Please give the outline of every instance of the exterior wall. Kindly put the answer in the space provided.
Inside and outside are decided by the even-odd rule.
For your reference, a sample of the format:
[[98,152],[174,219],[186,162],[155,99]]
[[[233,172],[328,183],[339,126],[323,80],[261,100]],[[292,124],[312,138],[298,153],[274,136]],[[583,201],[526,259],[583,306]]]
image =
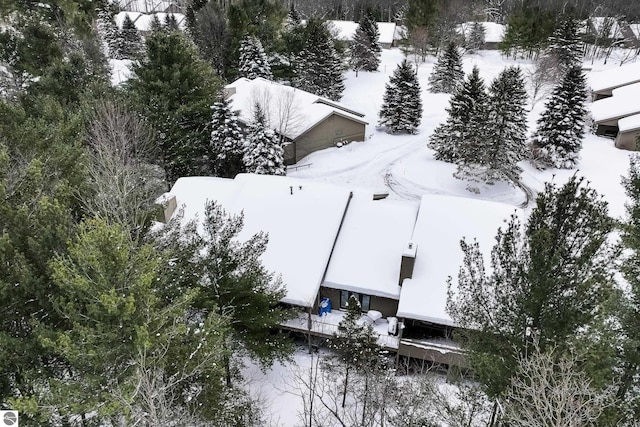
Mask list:
[[[398,301],[390,298],[386,298],[372,295],[370,302],[370,309],[380,311],[384,317],[396,316],[398,307]],[[330,299],[332,303],[332,307],[335,309],[340,309],[340,290],[326,287],[321,287],[320,292],[320,299],[326,297]]]
[[429,361],[435,363],[445,364],[449,366],[467,367],[467,363],[464,355],[456,352],[443,352],[434,348],[422,348],[404,343],[401,340],[399,345],[398,354],[402,356]]
[[617,123],[616,121],[616,125],[607,125],[599,123],[596,130],[596,135],[600,136],[611,137],[611,138],[615,137],[618,133],[618,130]]
[[636,138],[640,137],[640,129],[636,130],[627,132],[622,132],[618,133],[615,141],[615,145],[617,148],[634,151],[637,149],[637,142]]
[[357,122],[335,114],[334,113],[322,122],[299,137],[295,141],[295,147],[292,147],[296,155],[291,157],[297,162],[308,154],[325,148],[332,147],[339,141],[363,141],[365,138],[365,124]]
[[607,89],[599,91],[593,91],[592,94],[592,100],[595,101],[613,96],[612,92],[612,88],[608,89]]

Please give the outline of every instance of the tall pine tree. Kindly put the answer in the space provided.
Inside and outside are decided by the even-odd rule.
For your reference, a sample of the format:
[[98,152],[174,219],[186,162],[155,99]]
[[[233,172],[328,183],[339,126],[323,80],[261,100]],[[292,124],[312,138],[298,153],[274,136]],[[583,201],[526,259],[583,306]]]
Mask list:
[[565,185],[546,184],[545,190],[538,195],[535,207],[523,228],[515,215],[498,233],[491,254],[491,269],[485,267],[485,258],[478,242],[461,241],[464,258],[455,288],[449,279],[447,311],[460,328],[459,332],[468,350],[470,365],[490,396],[499,397],[505,392],[516,369],[518,357],[524,356],[534,338],[542,351],[556,347],[559,355],[567,353],[581,336],[588,335],[595,316],[601,309],[611,291],[611,269],[612,255],[607,240],[614,223],[608,215],[606,202],[581,178],[573,176]]
[[340,100],[344,87],[341,60],[336,51],[329,31],[322,21],[315,19],[310,19],[306,26],[304,47],[298,58],[296,71],[297,76],[294,81],[297,88],[334,100]]
[[499,74],[489,87],[488,110],[488,121],[491,125],[490,131],[486,133],[487,140],[482,152],[484,169],[480,178],[489,184],[497,180],[510,181],[514,183],[518,181],[521,169],[516,163],[526,158],[527,152],[526,140],[527,124],[527,112],[525,107],[527,103],[527,95],[524,78],[520,69],[515,67],[508,67]]
[[482,22],[474,22],[472,25],[467,37],[466,38],[466,46],[469,52],[473,53],[483,48],[485,43],[485,28]]
[[412,134],[416,133],[422,117],[422,106],[419,83],[413,68],[409,62],[405,59],[395,70],[388,83],[383,98],[383,104],[379,114],[379,125],[384,126],[389,133],[407,132]]
[[462,69],[462,61],[460,53],[454,42],[450,42],[438,59],[428,80],[429,91],[433,93],[453,93],[460,84],[464,78],[464,73]]
[[484,82],[480,77],[478,68],[474,67],[472,72],[450,99],[450,104],[447,110],[448,114],[447,121],[437,127],[429,138],[428,147],[435,151],[434,159],[450,162],[457,162],[461,161],[471,163],[473,158],[480,158],[483,154],[482,150],[486,147],[487,133],[487,107],[488,101]]
[[583,53],[584,53],[583,45],[578,34],[579,22],[569,17],[562,20],[549,39],[549,44],[546,53],[553,58],[561,76],[571,68],[580,65]]
[[585,78],[579,66],[572,66],[567,72],[559,85],[555,87],[538,122],[538,127],[532,138],[532,145],[534,157],[534,161],[538,167],[550,167],[570,169],[575,167],[579,159],[579,153],[581,149],[584,130],[586,110],[585,105],[586,95]]
[[128,14],[126,14],[124,19],[120,33],[121,42],[120,46],[121,52],[121,57],[124,59],[136,59],[142,50],[142,39],[135,25]]
[[210,106],[220,87],[220,82],[214,75],[210,66],[199,59],[196,47],[180,32],[157,31],[150,34],[146,40],[146,56],[141,60],[133,64],[133,77],[127,81],[127,87],[135,104],[155,129],[168,180],[172,182],[182,176],[209,174],[210,161],[208,157],[210,141],[210,129],[208,125],[211,119]]
[[240,47],[239,72],[240,76],[250,79],[261,77],[270,80],[273,78],[270,65],[260,40],[252,36],[246,36],[242,41]]
[[243,156],[244,152],[244,136],[236,115],[231,110],[229,101],[222,93],[217,101],[212,107],[211,136],[210,147],[213,173],[217,176],[231,178],[235,177],[239,173],[244,172]]
[[351,61],[351,65],[354,70],[377,71],[380,62],[381,48],[378,43],[379,31],[377,23],[369,15],[364,14],[361,19],[355,33],[353,40],[350,45]]
[[255,103],[254,120],[249,126],[248,133],[245,143],[245,148],[243,160],[247,172],[259,174],[274,175],[286,175],[286,168],[284,164],[284,151],[278,137],[274,131],[267,126],[265,114],[259,103]]

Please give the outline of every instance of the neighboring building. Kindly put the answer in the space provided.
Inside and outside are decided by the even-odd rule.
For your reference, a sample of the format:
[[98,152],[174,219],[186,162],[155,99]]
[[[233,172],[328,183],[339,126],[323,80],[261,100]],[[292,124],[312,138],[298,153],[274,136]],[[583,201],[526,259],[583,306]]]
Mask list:
[[636,115],[640,113],[640,103],[637,102],[640,95],[640,83],[635,83],[629,85],[618,87],[610,91],[612,96],[599,99],[593,102],[590,106],[591,113],[594,121],[597,126],[596,131],[597,135],[616,138],[616,146],[619,148],[635,148],[635,144],[630,144],[628,140],[631,136],[627,134],[631,131],[625,128],[627,135],[619,136],[620,122],[627,117]]
[[638,139],[640,136],[640,113],[620,119],[618,123],[619,130],[615,140],[615,147],[628,150],[638,150]]
[[[342,187],[279,176],[241,174],[232,179],[205,177],[180,178],[161,201],[168,217],[173,215],[170,204],[184,210],[183,221],[202,218],[206,201],[214,201],[233,214],[244,213],[244,228],[237,238],[244,240],[261,231],[268,234],[269,242],[261,260],[267,269],[280,275],[287,291],[281,303],[300,308],[299,316],[282,324],[283,328],[307,336],[310,346],[313,340],[331,337],[345,313],[341,308],[351,294],[361,301],[364,321],[371,323],[378,334],[378,343],[396,354],[442,364],[464,366],[464,352],[451,338],[455,325],[446,312],[447,279],[452,276],[454,288],[463,256],[459,243],[461,238],[478,239],[482,244],[487,262],[496,231],[516,209],[499,203],[440,195],[424,195],[419,207],[412,201],[374,200],[372,193],[350,191]],[[322,298],[329,299],[334,310],[320,316]],[[457,224],[453,228],[442,224]]]
[[247,125],[253,120],[255,104],[259,103],[265,113],[269,127],[273,128],[283,139],[285,151],[285,162],[290,165],[298,162],[310,153],[345,142],[364,140],[367,122],[363,120],[364,114],[353,110],[340,103],[288,86],[261,78],[252,79],[241,78],[225,87],[225,92],[230,99],[232,109],[238,112],[240,121]]
[[147,14],[138,12],[128,11],[124,11],[115,15],[114,19],[118,28],[121,29],[126,16],[128,15],[138,31],[143,34],[150,32],[153,19],[155,15],[163,26],[167,17],[171,15],[175,18],[179,28],[184,31],[186,28],[186,20],[184,15],[180,13],[168,13],[160,12]]
[[[335,39],[345,42],[349,42],[352,41],[359,24],[360,23],[352,21],[330,20],[327,23],[332,34]],[[394,43],[396,39],[396,24],[392,22],[377,22],[379,33],[378,44],[383,48],[388,49],[394,46]]]
[[[505,25],[493,22],[480,22],[484,28],[485,32],[485,40],[483,49],[488,50],[497,50],[502,42],[506,31],[506,27]],[[465,40],[469,40],[474,23],[475,22],[465,22],[465,23],[458,25],[456,29],[457,33],[463,36]]]
[[615,68],[609,68],[605,70],[590,72],[589,77],[592,93],[592,97],[594,101],[613,96],[614,89],[640,82],[640,62],[625,64]]
[[171,13],[181,13],[186,10],[187,0],[116,0],[114,2],[119,6],[120,10],[144,13],[146,14],[158,12]]

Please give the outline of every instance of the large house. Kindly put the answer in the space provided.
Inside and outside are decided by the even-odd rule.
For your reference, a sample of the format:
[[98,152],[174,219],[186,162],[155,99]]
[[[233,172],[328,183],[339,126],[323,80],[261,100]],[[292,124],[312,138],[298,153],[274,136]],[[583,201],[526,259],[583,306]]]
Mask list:
[[296,163],[312,152],[341,144],[345,142],[364,140],[367,122],[362,119],[365,115],[342,104],[296,88],[261,78],[250,79],[241,78],[225,87],[225,92],[231,102],[232,109],[238,113],[239,120],[246,125],[254,119],[255,105],[259,104],[265,114],[268,126],[274,129],[283,139],[285,152],[285,163],[289,165]]
[[[485,21],[483,22],[478,22],[484,28],[484,44],[481,49],[490,50],[494,50],[499,49],[500,43],[502,43],[506,32],[506,26],[498,23]],[[456,32],[462,36],[465,40],[469,40],[475,22],[466,22],[456,27]]]
[[242,174],[233,179],[202,177],[180,178],[163,200],[167,208],[165,221],[171,217],[176,206],[184,210],[183,220],[202,218],[206,201],[214,201],[231,213],[244,215],[244,228],[238,239],[247,239],[259,231],[268,232],[269,242],[261,259],[266,268],[280,275],[287,291],[282,303],[299,309],[299,316],[283,324],[283,328],[308,337],[310,345],[313,340],[332,336],[344,314],[343,309],[349,297],[354,296],[360,301],[364,320],[373,324],[380,344],[398,355],[450,365],[464,365],[463,351],[451,338],[456,325],[446,313],[447,279],[451,277],[454,290],[458,271],[463,257],[459,243],[462,238],[477,238],[484,243],[487,256],[497,229],[516,209],[499,203],[437,195],[424,195],[419,206],[410,201],[374,200],[374,194],[316,182],[285,177]]
[[[338,20],[329,20],[327,23],[329,29],[335,39],[345,42],[349,42],[353,40],[356,30],[359,26],[359,22]],[[383,48],[388,49],[395,45],[393,44],[398,38],[396,30],[397,25],[393,22],[377,22],[379,33],[377,43]]]

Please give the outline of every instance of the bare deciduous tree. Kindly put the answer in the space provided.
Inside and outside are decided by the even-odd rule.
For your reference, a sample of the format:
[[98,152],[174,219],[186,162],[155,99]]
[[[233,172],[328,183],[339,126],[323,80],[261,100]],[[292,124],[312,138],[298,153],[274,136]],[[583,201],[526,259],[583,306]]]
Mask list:
[[80,194],[82,202],[90,215],[102,218],[111,223],[120,223],[127,227],[135,238],[140,237],[153,217],[155,199],[162,191],[163,184],[160,169],[154,166],[152,162],[155,156],[155,147],[150,131],[143,120],[122,106],[112,101],[103,101],[96,106],[87,134],[89,160],[87,168],[91,188],[89,194]]
[[580,368],[578,357],[574,354],[562,355],[556,354],[553,350],[542,352],[535,343],[529,354],[520,356],[517,374],[513,377],[511,386],[508,390],[504,402],[504,418],[510,426],[517,427],[547,426],[562,427],[577,427],[589,425],[595,422],[609,404],[610,392],[598,392],[592,387],[589,378]]

